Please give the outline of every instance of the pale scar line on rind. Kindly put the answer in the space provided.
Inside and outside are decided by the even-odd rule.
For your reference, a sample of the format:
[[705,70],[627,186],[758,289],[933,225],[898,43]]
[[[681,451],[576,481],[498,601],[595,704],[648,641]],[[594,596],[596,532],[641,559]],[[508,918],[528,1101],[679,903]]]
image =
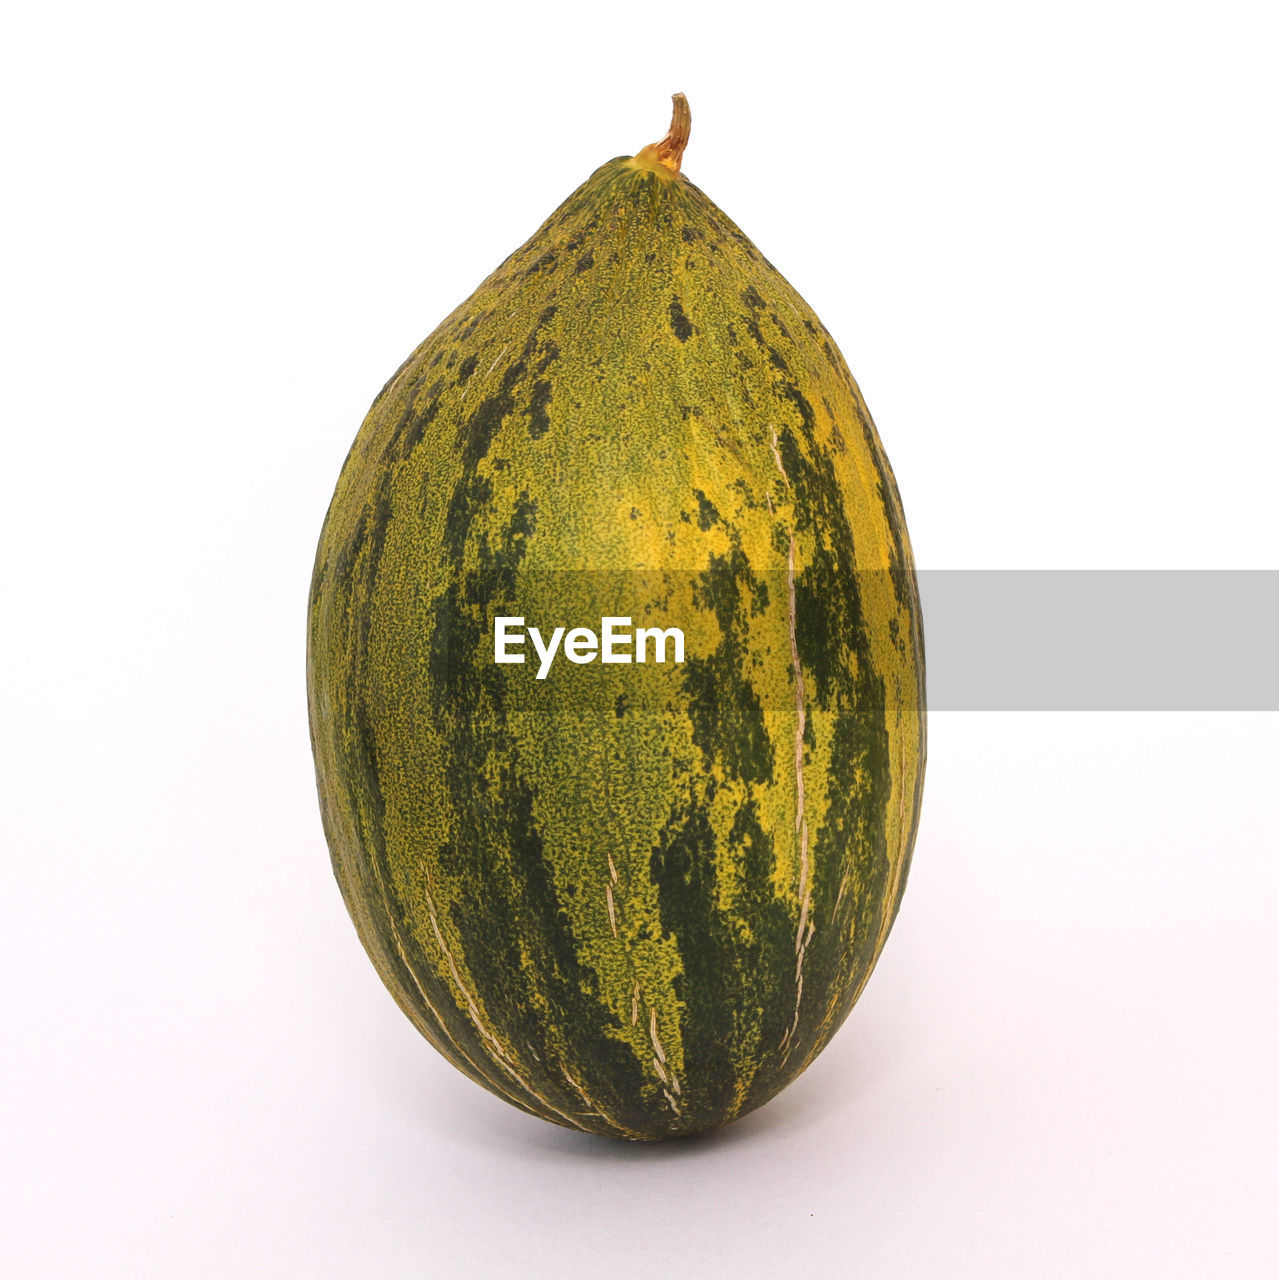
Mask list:
[[617,870],[611,855],[606,850],[606,856],[609,872],[609,880],[606,884],[605,889],[606,904],[613,938],[617,938],[618,934],[613,887],[617,885],[619,877]]
[[678,1116],[683,1115],[677,1099],[681,1092],[677,1075],[668,1062],[658,1032],[656,1007],[650,1006],[650,1036],[655,1052],[653,1063],[656,1072],[663,1083],[663,1092],[674,1114]]
[[502,1044],[487,1026],[473,997],[462,980],[456,964],[439,927],[432,895],[429,888],[424,886],[429,919],[438,944],[447,964],[456,986],[466,1002],[472,1023],[483,1038],[490,1044],[495,1063],[523,1089],[530,1095],[574,1128],[585,1129],[577,1119],[557,1107],[532,1087],[511,1060]]
[[[491,1080],[474,1059],[465,1051],[449,1029],[447,1023],[429,996],[410,963],[392,913],[388,907],[387,918],[396,953],[422,1001],[443,1034],[454,1047],[459,1057],[471,1067],[477,1079],[488,1083],[516,1106],[522,1107],[526,1105],[507,1090],[496,1080]],[[375,863],[374,870],[383,900],[389,900],[386,886]],[[431,1029],[420,1023],[415,1017],[414,1022],[422,1028],[428,1039],[434,1043],[435,1037],[430,1034]],[[532,1097],[539,1096],[530,1091]],[[433,904],[428,908],[433,911]]]
[[770,427],[771,435],[771,449],[777,468],[788,488],[790,483],[781,458],[778,439],[775,427]]
[[459,405],[465,400],[471,389],[478,382],[486,382],[512,344],[507,342],[489,367],[479,379],[473,377],[468,379],[458,398]]
[[635,1131],[623,1125],[603,1108],[570,1073],[567,1068],[561,1064],[561,1073],[568,1084],[579,1095],[590,1110],[581,1114],[587,1117],[597,1117],[606,1121],[619,1133],[631,1138],[639,1136]]
[[[803,770],[803,742],[806,725],[805,689],[797,641],[795,572],[795,535],[792,527],[788,532],[788,627],[795,691],[797,724],[795,736],[794,757],[796,784],[795,830],[799,836],[800,854],[799,888],[800,912],[796,933],[796,997],[794,1018],[781,1043],[785,1049],[798,1027],[803,990],[803,969],[806,949],[814,927],[810,922],[811,896],[808,826],[805,814],[805,794]],[[776,429],[771,427],[771,448],[778,470],[788,487],[790,483],[781,458]]]
[[506,353],[510,349],[511,343],[507,342],[489,367],[484,376],[486,378],[491,375],[493,371]]
[[834,923],[847,888],[848,878],[848,874],[846,871],[841,878],[834,907],[831,914],[831,922]]
[[[681,1092],[680,1082],[673,1068],[669,1066],[657,1029],[657,1009],[650,1006],[650,1036],[655,1052],[652,1063],[655,1072],[662,1084],[664,1095],[675,1116],[681,1116],[682,1112],[677,1099]],[[618,937],[613,889],[620,879],[612,856],[606,851],[609,879],[605,886],[605,895],[610,924],[614,938]],[[636,978],[632,994],[631,1023],[637,1025],[641,993],[640,981]]]
[[[650,1008],[650,1035],[655,1051],[652,1061],[654,1070],[662,1084],[665,1097],[676,1116],[683,1114],[675,1097],[680,1094],[680,1084],[672,1067],[668,1073],[665,1053],[657,1034],[657,1008]],[[619,874],[610,852],[605,852],[609,876],[605,886],[605,899],[612,937],[619,937],[613,888],[619,883]],[[631,1025],[637,1025],[641,990],[639,980],[636,978],[633,990],[631,1016]],[[586,1099],[584,1091],[581,1096]]]

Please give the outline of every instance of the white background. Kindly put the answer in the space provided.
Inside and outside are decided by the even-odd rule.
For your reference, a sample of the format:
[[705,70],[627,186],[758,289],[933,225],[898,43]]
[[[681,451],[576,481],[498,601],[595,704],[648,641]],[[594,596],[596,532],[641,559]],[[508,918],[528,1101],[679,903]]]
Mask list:
[[410,349],[597,164],[661,136],[673,89],[690,95],[695,127],[684,170],[754,238],[834,331],[869,400],[899,478],[921,567],[1277,568],[1275,354],[1279,347],[1277,19],[1267,3],[665,4],[126,3],[24,5],[0,32],[3,256],[3,892],[0,896],[0,1272],[13,1277],[946,1277],[1248,1277],[1272,1274],[1278,1243],[1276,718],[1264,715],[936,715],[922,825],[906,904],[877,974],[841,1035],[804,1078],[765,1110],[710,1138],[646,1148],[581,1138],[518,1114],[465,1081],[411,1030],[365,960],[332,881],[314,799],[303,689],[304,607],[314,544],[338,468],[367,404]]

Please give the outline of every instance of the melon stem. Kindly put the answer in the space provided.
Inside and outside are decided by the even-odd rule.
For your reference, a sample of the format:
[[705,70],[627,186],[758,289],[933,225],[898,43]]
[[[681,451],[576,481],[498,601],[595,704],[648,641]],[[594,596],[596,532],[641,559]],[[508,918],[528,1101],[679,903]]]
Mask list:
[[672,98],[673,106],[671,123],[667,135],[660,141],[644,147],[635,157],[636,161],[661,164],[673,173],[679,173],[683,154],[689,140],[691,125],[691,114],[688,101],[683,93],[675,93]]

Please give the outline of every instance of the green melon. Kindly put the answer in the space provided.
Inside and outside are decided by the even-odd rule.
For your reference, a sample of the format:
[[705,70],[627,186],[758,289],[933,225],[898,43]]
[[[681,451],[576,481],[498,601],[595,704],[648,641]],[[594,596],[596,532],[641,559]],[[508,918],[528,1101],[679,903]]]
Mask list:
[[[758,1108],[798,1075],[839,1028],[868,978],[900,905],[918,820],[925,751],[923,656],[916,579],[899,496],[873,421],[833,339],[803,300],[731,221],[679,172],[689,115],[682,95],[664,142],[603,165],[410,356],[376,399],[344,464],[320,539],[310,599],[308,661],[310,723],[323,821],[338,881],[365,948],[404,1012],[441,1053],[472,1079],[526,1112],[579,1130],[643,1140],[703,1131]],[[528,661],[496,662],[498,618],[524,618],[524,631],[505,650]],[[571,627],[544,673],[531,640]],[[606,664],[601,649],[606,617],[630,620]]]

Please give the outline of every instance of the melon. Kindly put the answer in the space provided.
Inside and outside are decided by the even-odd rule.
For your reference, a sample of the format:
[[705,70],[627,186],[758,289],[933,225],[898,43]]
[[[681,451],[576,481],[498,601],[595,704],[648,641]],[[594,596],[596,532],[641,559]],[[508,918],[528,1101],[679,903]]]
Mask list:
[[733,222],[681,172],[689,110],[681,95],[666,138],[597,170],[409,356],[375,399],[344,464],[320,536],[310,595],[307,667],[310,725],[323,825],[338,883],[365,950],[404,1013],[439,1052],[472,1080],[524,1112],[582,1132],[659,1140],[720,1126],[764,1104],[806,1068],[843,1023],[873,969],[901,903],[920,811],[925,754],[924,658],[916,577],[899,493],[873,421],[837,345],[813,311]]

